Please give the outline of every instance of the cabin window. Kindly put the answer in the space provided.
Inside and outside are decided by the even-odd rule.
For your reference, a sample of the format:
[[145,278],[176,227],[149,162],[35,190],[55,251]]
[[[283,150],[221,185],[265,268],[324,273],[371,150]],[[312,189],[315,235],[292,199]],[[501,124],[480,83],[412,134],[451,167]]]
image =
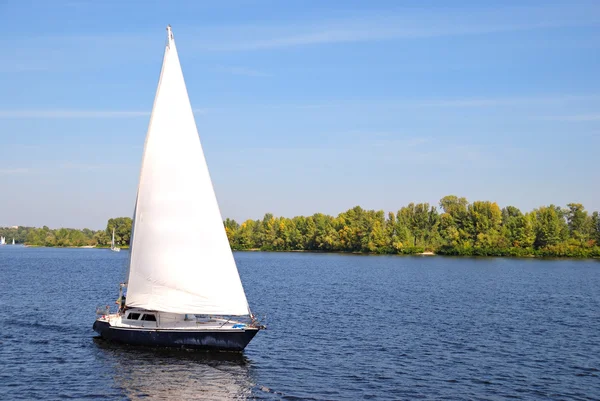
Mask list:
[[155,315],[149,314],[144,314],[141,320],[148,321],[156,321],[156,319]]
[[138,320],[140,316],[140,314],[138,313],[129,313],[128,317],[126,318],[129,320]]

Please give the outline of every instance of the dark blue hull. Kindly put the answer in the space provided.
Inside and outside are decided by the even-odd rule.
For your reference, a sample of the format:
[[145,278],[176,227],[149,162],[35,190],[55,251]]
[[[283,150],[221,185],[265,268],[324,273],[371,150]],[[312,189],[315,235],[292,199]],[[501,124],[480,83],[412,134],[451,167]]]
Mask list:
[[227,331],[223,330],[207,331],[182,331],[182,330],[122,328],[112,327],[106,322],[96,320],[92,328],[105,339],[121,343],[133,345],[163,347],[171,347],[217,351],[242,351],[260,329],[254,328],[246,328],[242,330],[235,330]]

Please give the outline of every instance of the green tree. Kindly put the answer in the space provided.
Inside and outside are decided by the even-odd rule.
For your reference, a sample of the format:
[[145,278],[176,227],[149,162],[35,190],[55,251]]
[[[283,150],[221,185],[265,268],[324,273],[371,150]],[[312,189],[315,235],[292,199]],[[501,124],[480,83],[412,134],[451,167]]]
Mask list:
[[396,218],[394,212],[389,212],[385,224],[385,228],[386,246],[391,253],[394,249],[394,245],[398,240],[396,230]]
[[339,237],[342,250],[352,252],[360,252],[363,248],[363,239],[368,233],[368,228],[366,224],[366,220],[365,211],[359,206],[357,206],[339,215],[340,225]]
[[576,203],[569,203],[566,215],[570,237],[580,242],[588,241],[593,233],[593,220],[584,208],[582,204]]
[[414,218],[414,204],[412,203],[402,208],[397,212],[396,221],[396,226],[395,230],[400,246],[398,250],[403,250],[408,247],[414,247],[417,239],[413,232]]
[[[109,238],[113,238],[112,237],[112,233],[114,227],[115,230],[115,245],[117,246],[130,245],[130,238],[132,226],[132,219],[128,217],[120,217],[116,218],[112,218],[108,220],[107,225],[105,232]],[[109,240],[108,244],[110,244],[110,239]]]
[[446,245],[450,247],[455,248],[461,245],[461,236],[459,230],[458,225],[450,213],[444,213],[440,215],[440,234],[442,238]]
[[334,219],[330,216],[318,213],[312,216],[313,222],[314,220],[316,230],[315,237],[315,245],[318,250],[329,251],[337,250],[339,246],[339,234],[334,225]]
[[546,207],[542,206],[534,211],[536,219],[535,226],[536,233],[535,246],[540,247],[545,247],[549,245],[555,245],[561,242],[563,225],[561,223],[561,218],[553,205]]
[[385,228],[385,216],[384,211],[375,211],[371,210],[366,213],[365,220],[366,218],[367,235],[363,239],[362,249],[367,252],[376,253],[388,253],[388,243]]
[[232,249],[236,249],[237,244],[235,242],[235,235],[237,231],[239,228],[239,224],[234,220],[228,218],[224,221],[224,225],[227,237],[229,242]]
[[234,244],[236,245],[234,249],[243,249],[241,250],[253,249],[257,247],[256,241],[255,239],[256,235],[255,234],[258,230],[258,222],[250,219],[240,225],[240,228],[236,232],[234,236]]
[[455,242],[457,246],[469,246],[472,244],[473,232],[472,222],[469,218],[468,207],[468,202],[466,198],[450,195],[440,199],[440,206],[443,211],[443,214],[446,214],[452,218],[444,218],[442,230],[442,237],[447,241]]
[[499,242],[499,237],[502,220],[502,214],[500,209],[495,202],[483,201],[475,201],[468,207],[468,211],[471,223],[469,227],[471,230],[471,238],[476,245],[484,247],[490,247],[497,246]]
[[102,246],[106,246],[110,245],[111,239],[112,238],[108,236],[105,231],[97,231],[96,233],[95,231],[92,241],[93,245]]

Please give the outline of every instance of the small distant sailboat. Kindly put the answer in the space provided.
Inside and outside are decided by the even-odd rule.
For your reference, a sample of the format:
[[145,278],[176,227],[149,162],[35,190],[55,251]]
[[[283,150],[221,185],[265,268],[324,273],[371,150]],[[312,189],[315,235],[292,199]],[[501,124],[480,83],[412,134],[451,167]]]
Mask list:
[[113,228],[111,244],[111,251],[118,252],[120,252],[120,248],[116,247],[115,244],[115,228]]
[[5,239],[5,237],[0,237],[0,245],[4,245],[6,244]]
[[254,317],[250,310],[226,234],[200,141],[182,72],[172,31],[169,25],[164,58],[145,143],[132,228],[128,279],[120,287],[118,313],[110,314],[108,308],[98,310],[99,316],[92,328],[105,339],[135,345],[161,346],[226,351],[242,351],[263,326]]
[[13,245],[15,245],[15,240],[13,237],[12,244]]

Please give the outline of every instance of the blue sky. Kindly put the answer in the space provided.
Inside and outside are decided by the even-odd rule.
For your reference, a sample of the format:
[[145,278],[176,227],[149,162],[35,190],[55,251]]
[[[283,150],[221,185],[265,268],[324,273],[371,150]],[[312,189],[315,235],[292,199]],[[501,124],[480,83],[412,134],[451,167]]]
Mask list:
[[583,203],[588,210],[600,210],[599,160],[600,130],[600,3],[596,1],[535,2],[531,1],[221,1],[217,2],[173,1],[0,1],[3,33],[0,39],[0,224],[103,229],[109,217],[132,215],[145,134],[160,71],[167,24],[172,24],[192,105],[223,216],[237,219],[260,218],[267,212],[287,216],[324,212],[334,215],[353,206],[394,211],[412,201],[436,204],[441,197],[452,193],[473,200],[491,200],[529,210],[544,204]]

